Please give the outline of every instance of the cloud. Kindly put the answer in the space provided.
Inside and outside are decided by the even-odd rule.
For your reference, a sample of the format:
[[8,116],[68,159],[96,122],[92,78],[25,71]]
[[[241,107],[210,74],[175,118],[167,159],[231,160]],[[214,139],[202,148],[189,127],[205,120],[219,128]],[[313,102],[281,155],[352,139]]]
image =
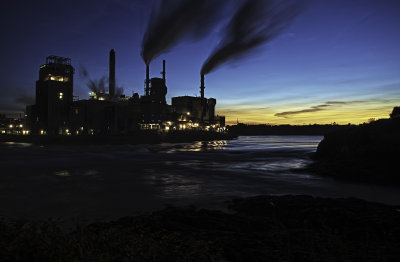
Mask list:
[[14,100],[16,104],[17,104],[21,106],[31,105],[35,103],[35,97],[31,95],[21,94]]
[[292,111],[288,111],[274,114],[278,117],[288,118],[292,115],[300,114],[305,113],[310,113],[317,112],[325,110],[330,107],[337,105],[340,105],[358,103],[362,101],[328,101],[323,104],[312,106],[309,108],[300,110]]

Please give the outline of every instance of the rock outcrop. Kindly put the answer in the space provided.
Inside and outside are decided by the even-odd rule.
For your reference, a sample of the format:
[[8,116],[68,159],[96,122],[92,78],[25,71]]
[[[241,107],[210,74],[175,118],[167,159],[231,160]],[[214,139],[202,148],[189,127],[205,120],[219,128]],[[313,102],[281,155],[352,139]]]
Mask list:
[[315,162],[311,167],[317,174],[330,176],[342,179],[366,182],[371,183],[400,184],[400,167],[398,163],[400,155],[400,117],[388,119],[382,119],[358,126],[350,126],[349,128],[326,134],[320,143],[314,156]]

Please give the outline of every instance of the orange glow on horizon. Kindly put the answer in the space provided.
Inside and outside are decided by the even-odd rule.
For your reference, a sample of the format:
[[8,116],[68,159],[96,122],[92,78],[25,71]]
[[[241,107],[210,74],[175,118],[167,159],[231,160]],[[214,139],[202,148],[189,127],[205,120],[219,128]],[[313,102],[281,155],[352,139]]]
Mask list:
[[[322,124],[330,124],[334,123],[344,125],[349,124],[359,124],[368,122],[371,119],[376,119],[388,118],[395,105],[361,105],[354,105],[334,107],[312,112],[303,112],[305,107],[296,107],[284,109],[283,110],[254,108],[240,109],[236,110],[232,108],[227,108],[219,109],[218,112],[226,117],[226,125],[235,125],[237,122],[247,124],[261,124],[282,125],[286,124],[295,125]],[[283,116],[277,116],[275,115],[284,112],[288,114]]]

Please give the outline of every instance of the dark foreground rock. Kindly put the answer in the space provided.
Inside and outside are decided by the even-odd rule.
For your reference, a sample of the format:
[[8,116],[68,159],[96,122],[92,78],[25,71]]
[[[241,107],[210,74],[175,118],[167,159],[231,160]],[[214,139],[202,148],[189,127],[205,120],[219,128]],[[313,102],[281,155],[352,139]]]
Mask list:
[[67,232],[61,230],[56,222],[36,222],[0,223],[0,261],[397,261],[400,256],[400,208],[353,199],[326,199],[307,196],[262,196],[251,198],[234,200],[230,203],[231,213],[208,210],[198,210],[194,208],[171,208],[145,215],[122,218],[114,222],[95,223],[79,227]]
[[328,133],[320,143],[314,156],[315,162],[310,168],[321,175],[326,175],[341,179],[351,180],[372,183],[395,184],[400,185],[400,169],[398,164],[400,153],[400,118],[395,118],[391,119],[383,119],[364,125],[350,127],[346,129]]

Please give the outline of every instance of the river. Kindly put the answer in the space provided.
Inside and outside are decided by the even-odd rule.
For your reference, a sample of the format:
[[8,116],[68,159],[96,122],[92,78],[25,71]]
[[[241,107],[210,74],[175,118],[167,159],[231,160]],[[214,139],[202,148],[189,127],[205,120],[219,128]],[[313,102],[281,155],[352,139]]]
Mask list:
[[144,145],[69,146],[62,145],[38,146],[27,143],[4,143],[0,145],[0,217],[15,219],[58,219],[79,221],[90,220],[106,220],[161,209],[167,206],[184,206],[193,205],[206,208],[224,209],[227,201],[233,198],[270,194],[276,195],[301,194],[329,197],[354,197],[377,202],[400,205],[400,187],[369,185],[339,181],[329,178],[318,177],[304,171],[298,171],[310,163],[309,153],[314,152],[323,137],[317,136],[243,136],[234,140],[172,144]]

